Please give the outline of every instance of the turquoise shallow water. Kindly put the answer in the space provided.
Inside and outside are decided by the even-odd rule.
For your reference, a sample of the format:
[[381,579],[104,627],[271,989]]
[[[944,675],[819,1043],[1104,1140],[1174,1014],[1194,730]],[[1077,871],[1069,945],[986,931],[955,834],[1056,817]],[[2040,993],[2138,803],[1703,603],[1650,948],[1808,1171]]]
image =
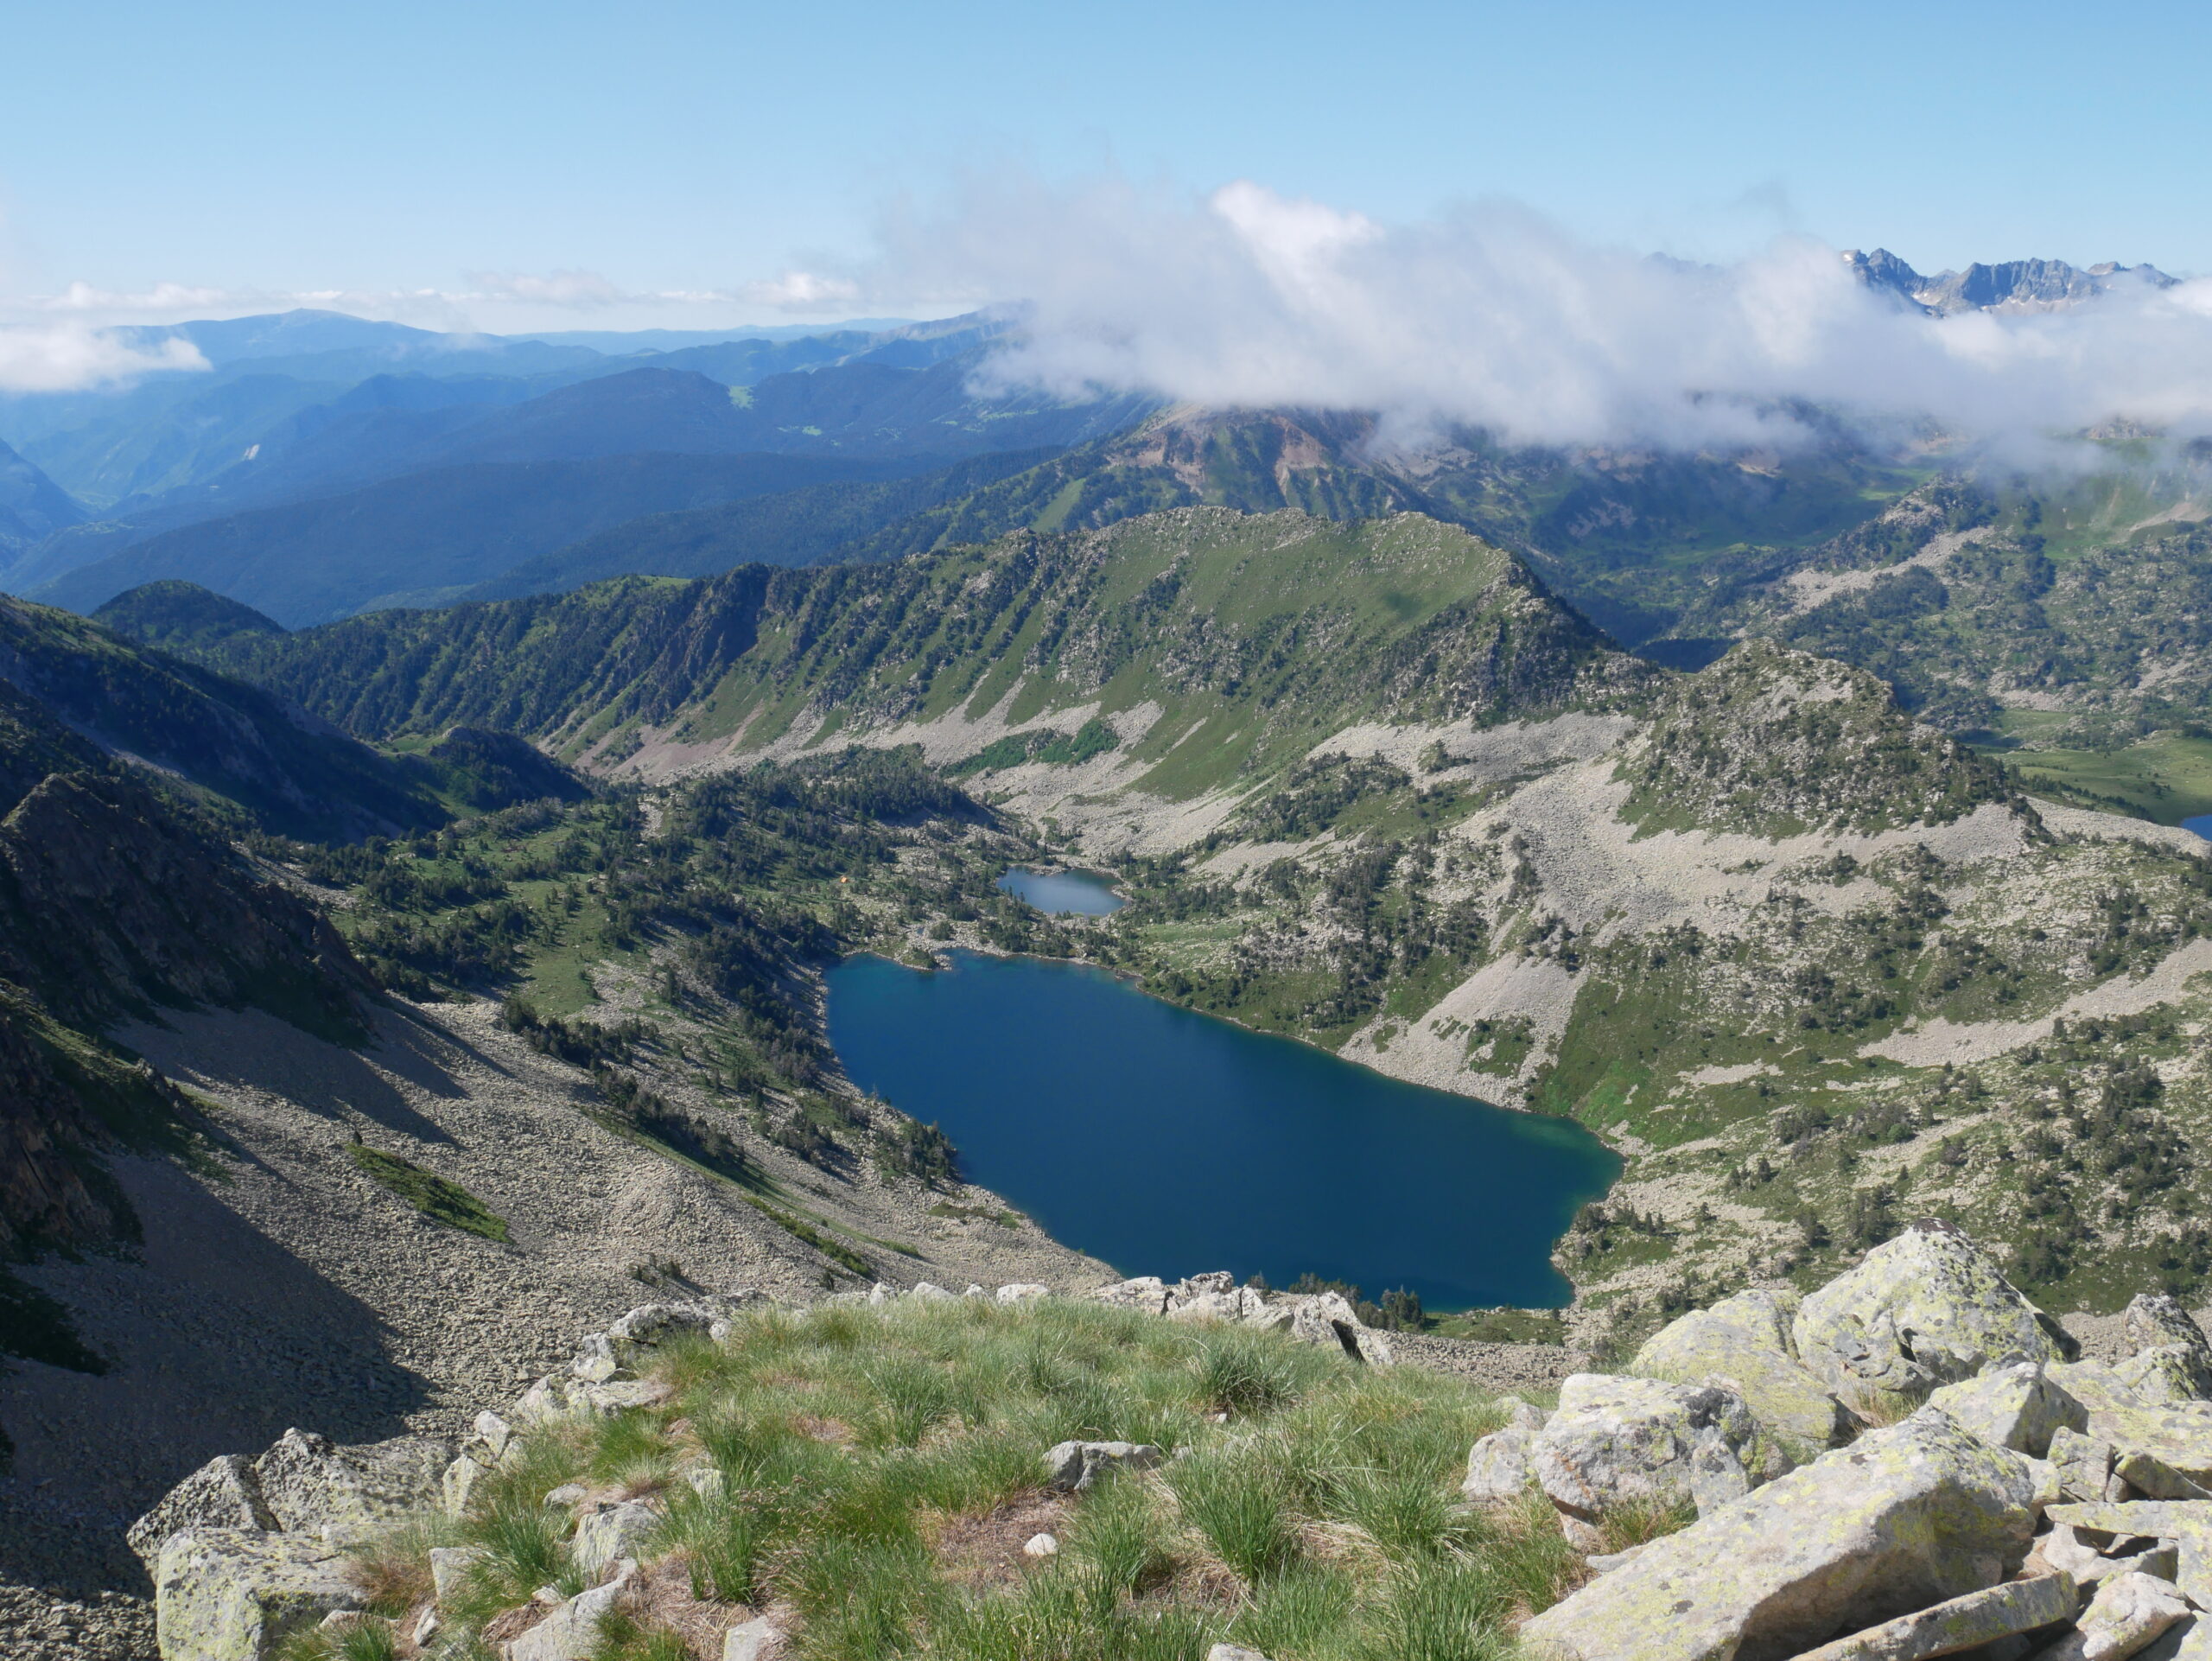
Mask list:
[[997,886],[1044,912],[1058,914],[1106,915],[1119,910],[1126,902],[1103,877],[1079,872],[1039,873],[1016,868],[1000,878]]
[[1098,969],[1056,962],[954,953],[951,969],[919,972],[872,956],[849,958],[830,973],[829,1035],[854,1080],[920,1120],[939,1123],[960,1149],[964,1173],[1024,1210],[1060,1240],[1103,1257],[1126,1275],[1179,1276],[1220,1268],[1284,1285],[1306,1270],[1358,1283],[1370,1295],[1408,1286],[1432,1308],[1563,1304],[1569,1289],[1548,1257],[1579,1205],[1602,1193],[1618,1173],[1618,1161],[1580,1127],[1389,1079],[1308,1046],[1258,1034],[1153,999]]

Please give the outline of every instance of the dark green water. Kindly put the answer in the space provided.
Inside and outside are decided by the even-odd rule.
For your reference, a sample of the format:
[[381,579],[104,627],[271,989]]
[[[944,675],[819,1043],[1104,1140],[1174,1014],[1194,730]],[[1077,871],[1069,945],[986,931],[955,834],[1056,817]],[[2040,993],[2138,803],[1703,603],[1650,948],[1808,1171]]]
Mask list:
[[1063,963],[955,953],[950,970],[919,972],[872,956],[849,958],[830,974],[829,1035],[854,1080],[921,1121],[939,1123],[960,1149],[965,1174],[1006,1196],[1054,1235],[1135,1276],[1227,1269],[1283,1286],[1305,1271],[1359,1283],[1370,1295],[1408,1286],[1432,1308],[1557,1306],[1569,1295],[1548,1254],[1580,1204],[1604,1193],[1619,1162],[1581,1128],[1392,1080],[1310,1047],[1261,1034],[1153,999],[1099,970]]

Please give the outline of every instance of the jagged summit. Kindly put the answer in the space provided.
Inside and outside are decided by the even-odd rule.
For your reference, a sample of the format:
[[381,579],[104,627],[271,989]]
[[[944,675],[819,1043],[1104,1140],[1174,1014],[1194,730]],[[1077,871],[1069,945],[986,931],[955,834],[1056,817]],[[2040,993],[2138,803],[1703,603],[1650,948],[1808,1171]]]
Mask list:
[[2056,310],[2080,304],[2127,283],[2146,283],[2158,288],[2172,287],[2178,280],[2146,264],[2132,267],[2109,261],[2079,269],[2063,261],[2032,258],[1990,264],[1974,263],[1962,271],[1947,270],[1926,277],[1885,248],[1870,251],[1847,251],[1843,257],[1847,266],[1870,287],[1889,293],[1929,315],[1941,315],[1971,310],[2013,313]]

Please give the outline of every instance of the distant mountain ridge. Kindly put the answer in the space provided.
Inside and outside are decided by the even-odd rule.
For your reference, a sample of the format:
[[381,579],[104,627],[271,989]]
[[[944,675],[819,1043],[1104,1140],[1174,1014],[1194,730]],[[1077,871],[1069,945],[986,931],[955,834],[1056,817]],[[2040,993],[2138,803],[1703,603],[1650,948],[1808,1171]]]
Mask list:
[[2012,313],[2047,311],[2078,305],[2127,283],[2146,283],[2156,288],[2173,287],[2179,280],[2147,264],[2130,267],[2110,261],[2080,269],[2063,261],[2032,258],[1991,264],[1974,263],[1964,270],[1923,276],[1887,249],[1878,248],[1869,252],[1850,250],[1843,257],[1847,266],[1870,287],[1896,296],[1932,316],[1974,310]]

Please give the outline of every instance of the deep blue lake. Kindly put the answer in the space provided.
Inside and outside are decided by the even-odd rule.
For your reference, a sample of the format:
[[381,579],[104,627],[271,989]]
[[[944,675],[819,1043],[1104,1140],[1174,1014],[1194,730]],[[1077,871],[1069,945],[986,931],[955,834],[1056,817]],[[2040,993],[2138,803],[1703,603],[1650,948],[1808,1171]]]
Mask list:
[[2212,814],[2185,818],[2181,823],[2183,827],[2202,838],[2212,841]]
[[1121,908],[1125,902],[1103,877],[1083,872],[1039,873],[1017,868],[1006,873],[996,885],[1041,911],[1056,914],[1107,915]]
[[931,973],[874,957],[850,958],[829,974],[829,1036],[855,1082],[919,1120],[939,1123],[960,1150],[963,1174],[1005,1196],[1060,1240],[1104,1259],[1126,1275],[1180,1276],[1222,1268],[1283,1287],[1304,1271],[1358,1283],[1370,1297],[1398,1286],[1415,1289],[1430,1309],[1564,1304],[1570,1290],[1548,1256],[1580,1205],[1603,1193],[1618,1173],[1618,1160],[1580,1127],[1388,1079],[1318,1049],[1173,1007],[1088,965],[954,952],[952,967]]

